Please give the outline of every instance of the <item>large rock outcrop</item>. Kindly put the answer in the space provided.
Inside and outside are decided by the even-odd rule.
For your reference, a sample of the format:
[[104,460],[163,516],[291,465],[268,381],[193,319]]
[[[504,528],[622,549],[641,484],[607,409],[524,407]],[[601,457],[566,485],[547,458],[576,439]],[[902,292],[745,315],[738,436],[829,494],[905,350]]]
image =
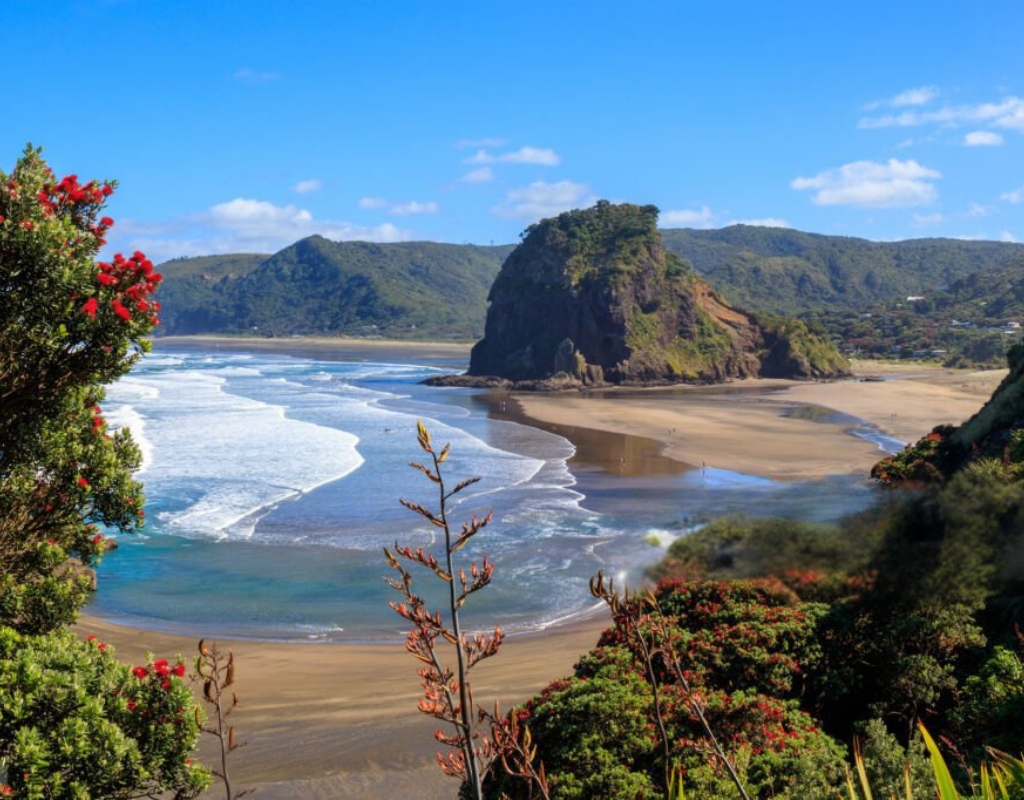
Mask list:
[[571,211],[529,227],[521,244],[508,256],[490,291],[484,338],[472,349],[470,376],[497,376],[516,381],[538,381],[563,372],[586,384],[625,383],[715,382],[752,376],[810,378],[837,377],[848,373],[848,364],[827,341],[811,334],[800,321],[755,316],[732,307],[695,275],[683,261],[664,249],[657,227],[658,210],[655,206],[615,205],[602,201],[589,209]]

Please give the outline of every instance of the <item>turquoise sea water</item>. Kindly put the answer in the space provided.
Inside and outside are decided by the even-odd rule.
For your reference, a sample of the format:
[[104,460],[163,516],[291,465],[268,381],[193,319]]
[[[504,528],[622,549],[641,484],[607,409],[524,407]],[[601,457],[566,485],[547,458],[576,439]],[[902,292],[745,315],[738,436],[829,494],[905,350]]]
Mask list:
[[[397,503],[400,496],[429,506],[437,500],[432,484],[406,464],[421,457],[415,438],[416,419],[423,419],[437,444],[453,443],[446,473],[453,482],[477,474],[482,480],[462,494],[452,517],[458,521],[493,509],[494,521],[464,553],[468,559],[486,554],[496,565],[493,584],[467,604],[469,624],[523,631],[556,625],[593,608],[587,581],[598,570],[632,581],[660,554],[648,539],[667,541],[706,516],[737,511],[825,521],[868,504],[872,491],[863,479],[845,476],[804,483],[780,483],[718,470],[679,470],[634,478],[611,475],[580,460],[568,438],[500,417],[476,390],[423,388],[418,382],[432,374],[460,371],[464,364],[400,356],[371,362],[188,346],[158,346],[155,351],[109,391],[105,408],[111,424],[129,426],[146,455],[140,478],[147,487],[147,527],[139,534],[120,536],[120,547],[104,559],[91,612],[114,620],[204,635],[335,641],[400,640],[405,628],[386,603],[397,597],[381,578],[389,573],[380,549],[396,542],[429,548],[437,532]],[[430,600],[438,587],[425,575],[415,586]]]

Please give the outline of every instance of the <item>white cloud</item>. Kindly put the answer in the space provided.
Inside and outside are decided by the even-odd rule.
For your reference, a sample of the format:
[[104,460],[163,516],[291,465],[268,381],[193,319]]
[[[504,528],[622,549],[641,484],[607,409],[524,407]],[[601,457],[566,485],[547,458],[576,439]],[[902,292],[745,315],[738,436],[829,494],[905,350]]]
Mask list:
[[508,191],[505,202],[491,210],[497,215],[506,218],[524,219],[531,221],[555,215],[570,209],[587,207],[596,202],[597,198],[586,184],[563,181],[552,183],[537,181],[525,187]]
[[982,103],[971,105],[947,106],[931,111],[907,111],[897,114],[890,114],[874,117],[865,117],[858,121],[858,127],[866,129],[896,127],[908,127],[934,124],[955,127],[962,125],[983,123],[994,126],[1024,131],[1024,99],[1010,96],[997,103]]
[[477,139],[460,139],[454,146],[458,149],[463,149],[471,147],[478,148],[490,148],[501,147],[507,144],[507,140],[499,138],[488,137]]
[[294,193],[303,194],[319,191],[322,187],[322,182],[318,179],[309,179],[300,181],[293,187]]
[[974,131],[966,134],[964,138],[964,144],[971,147],[978,146],[997,146],[1003,144],[1003,138],[1000,134],[989,131]]
[[488,182],[494,179],[494,174],[492,168],[484,166],[471,171],[462,176],[458,181],[465,183],[479,183]]
[[924,105],[928,103],[939,95],[938,89],[933,86],[926,86],[909,89],[899,94],[889,100],[890,105],[897,107]]
[[874,110],[881,107],[901,107],[925,105],[940,95],[938,88],[933,86],[923,86],[906,90],[892,97],[867,103],[864,107],[865,110]]
[[525,146],[514,151],[497,156],[500,163],[534,164],[549,166],[557,166],[562,159],[551,149]]
[[215,205],[206,211],[169,221],[152,223],[132,223],[119,226],[117,247],[131,250],[140,249],[156,262],[179,256],[244,252],[273,253],[303,238],[317,234],[336,241],[353,240],[388,242],[407,240],[413,237],[411,233],[388,223],[373,227],[361,226],[345,222],[315,219],[309,211],[292,205],[279,206],[267,201],[238,198]]
[[487,164],[498,163],[533,164],[547,166],[557,166],[561,161],[560,157],[552,149],[523,146],[517,150],[499,154],[494,154],[485,149],[478,150],[474,155],[464,159],[463,164]]
[[987,206],[973,201],[964,215],[968,217],[982,217],[987,216],[997,210],[992,206]]
[[1016,204],[1024,201],[1024,185],[1014,190],[1000,194],[1000,199],[1010,203]]
[[797,190],[817,190],[811,201],[817,205],[846,205],[883,208],[917,206],[933,202],[938,194],[930,180],[941,178],[940,172],[922,166],[913,160],[903,161],[890,159],[884,163],[869,161],[852,162],[835,169],[824,171],[811,178],[799,177],[791,181],[791,187]]
[[664,227],[676,226],[702,228],[708,228],[713,226],[714,216],[707,205],[698,210],[673,210],[660,212],[659,224]]
[[410,201],[406,203],[396,204],[390,208],[390,213],[402,216],[409,215],[430,214],[434,214],[438,213],[440,209],[438,204],[433,201],[422,203],[415,201]]
[[1000,241],[1004,242],[1015,243],[1019,240],[1009,231],[1003,230],[1000,235]]
[[362,197],[358,203],[359,207],[365,209],[377,209],[385,207],[389,202],[384,198],[378,197]]
[[279,81],[282,77],[276,73],[251,69],[251,68],[239,68],[232,76],[235,80],[246,83],[253,84],[261,84]]
[[913,215],[912,220],[914,225],[921,227],[929,227],[936,226],[943,223],[946,219],[944,215],[939,213],[938,213],[924,215],[918,214]]
[[770,217],[764,218],[740,219],[732,219],[727,225],[744,225],[761,227],[784,228],[792,228],[791,224],[785,219]]

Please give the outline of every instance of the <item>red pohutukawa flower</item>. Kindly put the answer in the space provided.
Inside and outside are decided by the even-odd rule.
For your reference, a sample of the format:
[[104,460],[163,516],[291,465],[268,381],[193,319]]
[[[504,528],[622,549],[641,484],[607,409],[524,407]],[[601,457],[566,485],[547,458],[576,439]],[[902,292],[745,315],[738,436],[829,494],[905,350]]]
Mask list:
[[80,476],[77,480],[78,485],[83,488],[88,488],[90,484],[85,478]]
[[149,676],[149,671],[145,667],[141,666],[137,666],[132,669],[132,675],[139,679],[143,679]]
[[120,301],[115,299],[110,303],[116,315],[127,321],[131,321],[131,313]]
[[81,309],[82,312],[95,319],[98,308],[98,303],[95,297],[90,297],[83,305]]

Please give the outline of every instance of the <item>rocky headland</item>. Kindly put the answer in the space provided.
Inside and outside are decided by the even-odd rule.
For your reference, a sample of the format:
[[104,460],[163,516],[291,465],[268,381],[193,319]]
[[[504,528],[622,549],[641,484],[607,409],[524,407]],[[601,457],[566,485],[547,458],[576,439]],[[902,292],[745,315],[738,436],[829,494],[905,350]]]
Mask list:
[[751,377],[825,379],[849,376],[849,365],[828,340],[811,332],[802,321],[743,311],[732,306],[696,275],[686,263],[665,249],[657,226],[658,208],[601,201],[589,209],[570,211],[530,226],[519,246],[506,259],[490,291],[484,338],[473,347],[468,374],[431,381],[441,385],[503,386],[518,389],[556,390],[582,386],[711,383]]

